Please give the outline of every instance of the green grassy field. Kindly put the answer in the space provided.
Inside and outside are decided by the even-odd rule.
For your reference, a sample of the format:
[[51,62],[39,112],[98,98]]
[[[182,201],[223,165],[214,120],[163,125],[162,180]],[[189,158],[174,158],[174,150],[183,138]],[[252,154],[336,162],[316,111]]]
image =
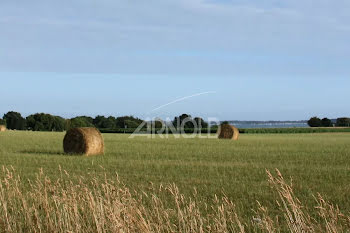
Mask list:
[[21,176],[22,180],[33,179],[41,167],[52,180],[60,177],[59,166],[68,172],[72,178],[78,180],[81,176],[86,178],[101,177],[105,174],[112,179],[117,172],[121,181],[132,189],[147,189],[150,181],[156,185],[174,183],[179,187],[182,193],[189,194],[193,192],[193,187],[197,189],[199,198],[203,200],[211,200],[215,194],[225,193],[237,206],[238,211],[245,216],[253,216],[252,210],[257,208],[256,199],[264,205],[275,206],[276,194],[272,193],[268,183],[265,169],[273,170],[278,168],[286,178],[292,177],[295,192],[302,202],[313,208],[313,195],[319,192],[328,200],[338,205],[343,212],[348,213],[350,209],[350,133],[296,134],[250,134],[242,135],[239,141],[211,139],[176,139],[171,137],[167,139],[138,137],[129,140],[128,135],[118,134],[104,134],[106,150],[105,155],[89,157],[64,155],[62,145],[64,133],[7,131],[0,133],[0,164],[7,167],[12,166]]

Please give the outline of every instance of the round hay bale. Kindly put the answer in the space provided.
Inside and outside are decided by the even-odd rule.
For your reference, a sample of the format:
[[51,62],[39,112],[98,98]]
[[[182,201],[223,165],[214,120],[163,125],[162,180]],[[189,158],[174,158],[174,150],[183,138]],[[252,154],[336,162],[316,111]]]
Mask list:
[[0,125],[0,132],[3,132],[7,130],[7,129],[5,125]]
[[221,139],[225,139],[238,140],[239,136],[239,130],[235,127],[231,125],[227,124],[226,124],[219,126],[218,134],[218,138]]
[[95,155],[104,154],[104,141],[102,136],[99,130],[95,128],[85,127],[87,128],[74,128],[69,130],[66,134],[63,142],[64,152],[67,154],[76,154],[91,155]]

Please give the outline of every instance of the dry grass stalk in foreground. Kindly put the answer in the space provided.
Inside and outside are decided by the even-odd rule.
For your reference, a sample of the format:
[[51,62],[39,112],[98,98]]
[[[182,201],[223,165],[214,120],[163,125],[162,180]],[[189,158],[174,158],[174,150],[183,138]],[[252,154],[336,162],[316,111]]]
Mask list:
[[[7,232],[285,232],[285,228],[292,232],[346,232],[350,222],[349,217],[342,214],[339,209],[325,202],[320,195],[317,199],[317,210],[320,216],[319,221],[311,218],[307,210],[303,208],[301,204],[293,193],[292,186],[287,184],[280,173],[275,177],[268,171],[270,182],[280,196],[279,204],[280,210],[279,216],[285,216],[284,220],[278,221],[278,216],[271,216],[266,207],[259,205],[256,216],[247,222],[237,212],[234,205],[224,194],[222,198],[214,197],[213,203],[210,207],[206,202],[199,199],[195,192],[191,197],[184,196],[174,184],[156,187],[152,185],[146,192],[131,191],[116,178],[115,180],[103,179],[105,180],[93,179],[87,180],[83,178],[78,182],[73,182],[68,173],[61,170],[61,178],[55,181],[48,179],[41,170],[36,179],[29,182],[29,188],[24,186],[24,182],[15,173],[13,169],[3,168],[0,183],[0,232]],[[161,197],[165,195],[170,197],[171,202],[164,202]]]

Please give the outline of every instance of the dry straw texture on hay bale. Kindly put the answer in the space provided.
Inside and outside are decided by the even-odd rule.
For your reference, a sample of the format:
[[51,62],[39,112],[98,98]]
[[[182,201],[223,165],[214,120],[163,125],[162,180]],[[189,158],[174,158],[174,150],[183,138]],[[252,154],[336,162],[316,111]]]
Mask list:
[[3,132],[7,130],[7,129],[5,125],[0,125],[0,132]]
[[238,140],[239,136],[239,130],[235,127],[231,125],[227,124],[223,124],[225,125],[221,125],[218,132],[218,138],[221,139],[227,139]]
[[103,138],[99,130],[95,128],[90,128],[74,128],[69,130],[66,134],[64,138],[63,144],[64,148],[64,152],[68,154],[76,154],[93,155],[104,154],[104,143]]

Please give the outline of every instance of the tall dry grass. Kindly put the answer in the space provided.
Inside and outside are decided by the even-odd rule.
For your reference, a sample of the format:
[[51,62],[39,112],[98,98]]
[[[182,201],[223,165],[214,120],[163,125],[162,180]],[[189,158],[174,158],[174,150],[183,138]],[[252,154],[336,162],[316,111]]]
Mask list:
[[[276,202],[279,212],[271,215],[268,208],[263,206],[258,202],[255,214],[248,222],[246,216],[240,216],[236,210],[235,205],[229,198],[224,195],[220,198],[215,195],[210,205],[205,201],[198,198],[195,191],[192,196],[184,196],[175,184],[156,187],[152,185],[145,191],[132,191],[119,181],[118,176],[114,180],[106,179],[87,179],[81,178],[79,182],[73,182],[69,174],[60,168],[61,177],[56,180],[49,179],[41,169],[35,180],[23,181],[12,168],[3,168],[0,181],[0,232],[7,232],[287,232],[349,232],[350,226],[350,217],[341,213],[339,208],[327,202],[319,194],[315,198],[315,208],[310,210],[304,207],[293,192],[292,184],[287,183],[279,171],[274,176],[267,170],[268,180],[279,198]],[[166,196],[171,201],[166,201],[160,196]]]

